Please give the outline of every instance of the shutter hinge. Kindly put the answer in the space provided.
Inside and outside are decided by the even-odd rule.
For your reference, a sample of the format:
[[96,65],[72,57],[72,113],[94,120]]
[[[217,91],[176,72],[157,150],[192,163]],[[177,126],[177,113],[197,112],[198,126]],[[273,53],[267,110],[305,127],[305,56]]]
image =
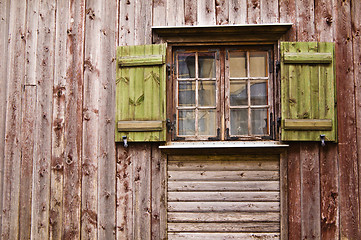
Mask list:
[[171,139],[175,141],[180,140],[185,140],[185,137],[180,137],[176,136],[176,133],[175,128],[176,124],[175,119],[173,122],[169,119],[166,120],[166,125],[168,133],[172,134],[171,135]]
[[276,74],[278,74],[280,70],[280,61],[276,61]]

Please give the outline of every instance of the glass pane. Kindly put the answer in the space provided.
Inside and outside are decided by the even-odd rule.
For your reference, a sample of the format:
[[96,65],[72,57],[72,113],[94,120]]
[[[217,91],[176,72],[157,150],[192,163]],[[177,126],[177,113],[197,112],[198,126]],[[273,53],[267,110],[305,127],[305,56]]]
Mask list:
[[215,53],[199,53],[198,56],[198,64],[199,78],[215,78],[216,74],[216,68]]
[[266,105],[268,104],[267,89],[267,83],[265,82],[251,82],[250,90],[251,94],[251,105]]
[[193,53],[180,53],[182,54],[178,54],[178,78],[195,78],[195,54]]
[[268,133],[268,118],[267,109],[253,109],[251,110],[251,114],[252,124],[251,122],[252,128],[252,134],[255,135],[267,135]]
[[179,81],[178,84],[178,106],[195,106],[195,81]]
[[247,81],[231,80],[230,85],[230,102],[231,106],[249,105],[248,104],[248,100],[247,85]]
[[195,135],[195,111],[193,110],[179,110],[178,127],[178,135]]
[[198,92],[199,90],[198,102],[199,106],[215,106],[216,104],[216,82],[214,81],[199,81]]
[[250,76],[253,77],[267,77],[268,75],[268,69],[267,52],[250,52]]
[[230,76],[231,78],[242,77],[247,77],[246,55],[246,52],[229,52],[229,66]]
[[230,115],[230,122],[231,126],[230,133],[232,135],[248,135],[248,109],[232,109]]
[[199,110],[198,114],[199,120],[198,125],[198,129],[199,135],[212,135],[212,136],[216,135],[216,111],[214,110]]

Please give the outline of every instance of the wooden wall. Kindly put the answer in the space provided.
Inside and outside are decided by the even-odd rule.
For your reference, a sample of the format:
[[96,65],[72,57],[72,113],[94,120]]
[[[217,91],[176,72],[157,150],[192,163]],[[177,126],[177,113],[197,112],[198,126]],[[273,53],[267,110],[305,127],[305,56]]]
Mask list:
[[156,144],[132,144],[126,149],[114,143],[115,57],[116,45],[148,44],[152,42],[150,26],[179,25],[213,25],[230,24],[292,22],[294,26],[283,39],[287,41],[332,41],[336,43],[338,119],[339,142],[322,147],[317,143],[291,143],[288,153],[289,239],[361,239],[360,207],[361,153],[361,2],[357,0],[209,0],[114,0],[110,1],[84,0],[55,1],[35,0],[20,1],[0,0],[0,157],[0,197],[1,239],[161,239],[165,237],[164,200],[165,157],[159,151]]

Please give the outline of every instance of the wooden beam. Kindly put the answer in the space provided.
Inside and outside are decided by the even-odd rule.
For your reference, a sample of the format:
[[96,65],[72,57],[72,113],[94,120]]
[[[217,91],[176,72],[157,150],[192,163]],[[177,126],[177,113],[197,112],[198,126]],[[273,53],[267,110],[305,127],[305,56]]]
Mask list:
[[283,125],[285,130],[332,130],[332,120],[328,119],[284,119]]
[[121,57],[118,59],[119,65],[120,67],[133,66],[139,66],[156,65],[160,65],[165,63],[165,57],[162,55],[149,55],[147,56],[133,56]]
[[304,63],[311,64],[315,64],[326,63],[324,64],[332,63],[332,53],[284,53],[284,57],[283,55],[285,65],[286,64],[306,64]]
[[124,132],[131,131],[162,131],[163,127],[163,122],[161,121],[119,121],[118,124],[118,131],[126,131]]

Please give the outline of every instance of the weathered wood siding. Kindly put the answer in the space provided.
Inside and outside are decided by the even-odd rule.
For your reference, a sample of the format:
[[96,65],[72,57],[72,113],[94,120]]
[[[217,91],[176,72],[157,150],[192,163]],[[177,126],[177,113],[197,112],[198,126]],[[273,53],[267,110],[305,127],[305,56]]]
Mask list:
[[326,147],[321,147],[319,143],[291,143],[288,152],[288,214],[289,239],[361,239],[361,208],[360,189],[361,171],[361,49],[360,0],[198,0],[114,0],[110,1],[82,0],[56,1],[34,0],[20,1],[0,0],[0,190],[0,205],[1,239],[162,239],[166,238],[165,197],[166,158],[159,150],[156,144],[133,143],[127,148],[114,144],[115,88],[115,57],[117,45],[139,45],[152,43],[151,26],[192,25],[202,25],[293,22],[295,26],[281,39],[287,41],[328,41],[336,43],[337,108],[338,114],[338,143],[327,143]]

